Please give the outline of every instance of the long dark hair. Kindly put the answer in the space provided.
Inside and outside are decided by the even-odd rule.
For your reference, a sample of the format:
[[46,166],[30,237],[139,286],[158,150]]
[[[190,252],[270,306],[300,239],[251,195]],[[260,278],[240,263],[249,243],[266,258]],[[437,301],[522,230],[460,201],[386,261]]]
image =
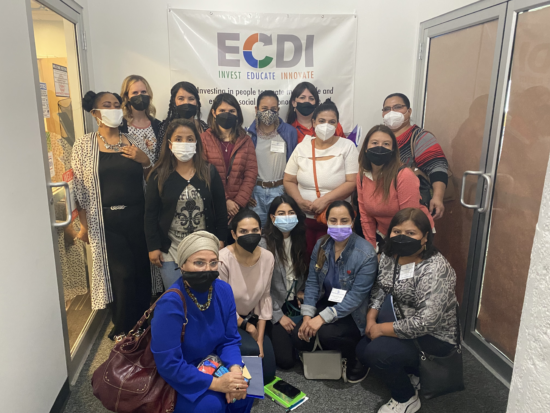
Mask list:
[[[306,274],[308,266],[305,260],[306,252],[306,229],[305,222],[306,216],[293,198],[286,194],[284,194],[275,198],[270,205],[268,212],[268,218],[264,227],[263,235],[266,241],[267,248],[273,255],[277,255],[282,262],[286,264],[290,258],[292,260],[294,273],[298,279]],[[295,213],[298,219],[298,223],[294,229],[290,232],[290,236],[292,243],[290,257],[286,256],[284,245],[284,238],[283,234],[273,223],[270,215],[274,215],[279,207],[283,203],[289,204],[292,209]]]
[[194,166],[198,178],[206,183],[207,187],[210,188],[210,166],[206,161],[203,152],[202,142],[194,121],[190,119],[175,119],[169,124],[163,141],[159,159],[150,173],[149,177],[153,172],[157,172],[158,188],[161,195],[162,193],[164,184],[168,178],[176,169],[178,161],[170,149],[169,144],[173,134],[180,127],[186,127],[190,129],[195,136],[196,142],[196,152],[193,158]]
[[[328,223],[332,209],[343,206],[347,209],[350,216],[353,221],[355,218],[355,211],[352,205],[348,201],[342,200],[338,200],[331,203],[328,207],[326,211],[326,218]],[[324,264],[326,259],[325,255],[322,251],[321,247],[331,236],[327,234],[321,238],[320,246],[317,257],[316,268],[321,269]],[[352,231],[354,226],[352,223]]]
[[175,102],[176,96],[180,89],[183,89],[187,92],[191,94],[195,97],[197,105],[197,115],[198,123],[201,124],[201,106],[199,93],[197,88],[191,82],[182,81],[175,84],[172,88],[170,94],[171,94],[167,116],[165,122],[169,123],[174,120],[175,114],[175,109],[176,105]]
[[427,259],[439,252],[433,244],[433,232],[431,224],[428,218],[424,212],[417,208],[405,208],[395,214],[391,221],[386,234],[385,243],[383,247],[383,251],[386,256],[391,257],[393,256],[392,249],[391,234],[394,227],[402,224],[407,221],[412,221],[415,226],[420,230],[423,236],[427,233],[426,249],[421,254],[422,260]]
[[295,110],[292,104],[304,91],[306,88],[311,93],[315,100],[315,106],[318,106],[320,102],[319,94],[316,88],[312,83],[308,82],[301,82],[296,86],[292,92],[289,102],[289,107],[286,121],[289,125],[296,121],[297,117]]
[[236,109],[238,118],[237,123],[231,132],[231,137],[232,143],[241,136],[246,134],[246,133],[242,126],[244,120],[241,108],[236,98],[232,95],[228,93],[222,93],[217,96],[214,100],[210,111],[207,120],[208,125],[214,135],[219,139],[221,138],[221,132],[215,120],[214,116],[212,112],[216,112],[217,108],[224,102],[228,104]]
[[379,191],[383,191],[383,200],[387,202],[392,181],[397,189],[397,178],[401,164],[399,149],[395,135],[390,128],[384,125],[377,125],[372,127],[367,134],[360,151],[358,160],[360,177],[362,182],[364,172],[368,171],[372,173],[372,164],[366,155],[367,146],[372,136],[377,132],[381,132],[387,134],[392,140],[393,155],[390,161],[383,165],[376,179],[375,193]]

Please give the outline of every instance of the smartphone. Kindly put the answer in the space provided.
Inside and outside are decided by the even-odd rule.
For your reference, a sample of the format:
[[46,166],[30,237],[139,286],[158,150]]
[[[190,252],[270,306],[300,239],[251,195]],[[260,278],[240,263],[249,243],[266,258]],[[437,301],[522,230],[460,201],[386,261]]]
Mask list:
[[301,392],[300,390],[286,382],[282,380],[280,380],[274,384],[273,387],[276,390],[280,392],[291,399],[291,400],[298,396]]

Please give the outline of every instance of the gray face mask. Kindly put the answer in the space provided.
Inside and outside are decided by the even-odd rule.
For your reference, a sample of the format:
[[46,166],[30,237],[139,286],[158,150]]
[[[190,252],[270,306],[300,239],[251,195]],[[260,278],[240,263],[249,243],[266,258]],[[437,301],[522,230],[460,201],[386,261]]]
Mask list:
[[258,111],[256,115],[257,120],[261,123],[267,126],[270,126],[274,124],[278,119],[278,113],[274,111],[270,110],[265,110],[267,111]]

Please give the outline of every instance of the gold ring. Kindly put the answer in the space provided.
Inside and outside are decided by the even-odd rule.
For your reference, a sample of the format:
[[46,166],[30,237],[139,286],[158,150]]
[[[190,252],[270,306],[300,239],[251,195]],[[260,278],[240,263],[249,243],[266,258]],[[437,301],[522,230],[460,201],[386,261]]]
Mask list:
[[239,389],[238,385],[236,388],[236,391],[240,390]]

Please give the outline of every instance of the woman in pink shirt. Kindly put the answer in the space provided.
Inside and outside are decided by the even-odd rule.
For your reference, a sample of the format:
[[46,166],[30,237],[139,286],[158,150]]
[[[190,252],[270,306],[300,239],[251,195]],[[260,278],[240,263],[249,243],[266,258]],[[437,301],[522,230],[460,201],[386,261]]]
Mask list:
[[359,173],[357,177],[357,185],[359,209],[363,233],[366,239],[376,248],[377,233],[381,239],[387,231],[391,220],[398,211],[409,207],[421,209],[428,216],[433,230],[433,219],[425,206],[420,203],[421,198],[419,188],[420,184],[418,178],[410,168],[402,167],[396,138],[391,129],[383,125],[376,125],[368,132],[361,149],[359,156]]
[[232,288],[236,306],[238,331],[241,337],[241,355],[246,356],[259,356],[263,358],[264,383],[269,384],[275,377],[276,366],[274,350],[270,339],[265,333],[266,323],[272,319],[273,309],[272,300],[270,292],[272,276],[274,268],[274,257],[272,253],[258,245],[261,239],[261,226],[259,216],[253,211],[247,208],[243,208],[236,214],[231,223],[231,233],[235,243],[221,250],[219,254],[219,260],[223,263],[219,267],[219,278],[229,284]]

